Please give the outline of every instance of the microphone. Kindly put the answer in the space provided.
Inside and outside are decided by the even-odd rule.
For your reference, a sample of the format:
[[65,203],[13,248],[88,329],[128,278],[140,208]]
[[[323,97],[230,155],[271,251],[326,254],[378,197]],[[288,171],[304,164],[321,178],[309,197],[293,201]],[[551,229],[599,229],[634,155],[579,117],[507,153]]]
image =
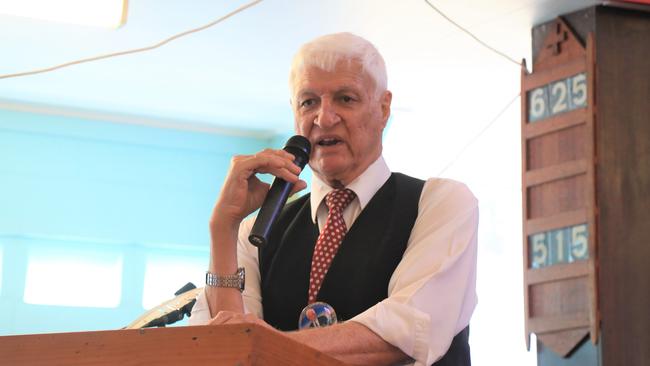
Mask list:
[[198,288],[190,282],[184,286],[175,293],[176,297],[161,304],[151,309],[143,314],[131,323],[122,329],[138,329],[150,327],[163,327],[183,319],[185,315],[190,316],[193,307],[196,301],[196,298],[204,288]]
[[[273,182],[269,191],[260,209],[255,222],[249,236],[249,241],[254,245],[258,247],[262,247],[267,243],[271,229],[277,219],[280,212],[286,203],[294,184],[276,177]],[[295,135],[289,139],[285,145],[284,150],[294,155],[295,157],[294,163],[302,169],[309,160],[309,156],[311,151],[311,145],[308,139],[299,135]]]

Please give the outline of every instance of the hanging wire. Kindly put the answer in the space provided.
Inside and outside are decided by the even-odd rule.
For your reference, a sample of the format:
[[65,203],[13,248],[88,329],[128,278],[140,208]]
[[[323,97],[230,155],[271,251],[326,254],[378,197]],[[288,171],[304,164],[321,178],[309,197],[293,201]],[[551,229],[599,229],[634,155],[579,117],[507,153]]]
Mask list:
[[521,67],[521,63],[508,56],[504,53],[492,47],[480,39],[471,32],[453,20],[432,4],[428,0],[424,0],[428,5],[441,16],[449,22],[468,35],[476,41],[481,45],[493,52],[513,63],[520,67]]
[[489,122],[486,125],[482,130],[466,143],[460,151],[456,155],[453,160],[448,163],[438,174],[437,176],[442,176],[443,173],[456,163],[465,151],[472,145],[494,125],[499,119],[520,96],[519,92],[512,100],[510,100],[506,106],[500,110],[498,114]]
[[[492,127],[495,123],[509,108],[520,96],[519,92],[513,99],[509,101],[491,121],[487,123],[485,127],[469,141],[463,147],[449,163],[439,172],[437,176],[440,176],[444,173],[457,162],[464,152]],[[521,63],[515,60],[504,53],[487,44],[467,29],[459,24],[448,16],[427,0],[423,1],[441,16],[460,30],[468,35],[482,46],[495,53],[508,61],[515,64],[519,67],[521,67]]]
[[242,6],[227,14],[209,23],[202,26],[179,33],[150,46],[101,55],[77,60],[54,66],[30,71],[4,75],[0,75],[0,79],[13,78],[49,72],[74,65],[110,58],[148,51],[161,47],[170,42],[193,33],[199,32],[209,28],[245,10],[258,4],[264,0],[256,0]]

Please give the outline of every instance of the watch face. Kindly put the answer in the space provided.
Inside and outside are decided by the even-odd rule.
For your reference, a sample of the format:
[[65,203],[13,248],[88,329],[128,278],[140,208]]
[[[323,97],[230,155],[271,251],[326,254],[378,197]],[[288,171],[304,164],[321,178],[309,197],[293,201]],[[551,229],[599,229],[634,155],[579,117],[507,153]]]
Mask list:
[[245,270],[243,267],[239,267],[241,268],[238,268],[237,274],[239,278],[239,289],[242,293],[244,291],[245,287]]

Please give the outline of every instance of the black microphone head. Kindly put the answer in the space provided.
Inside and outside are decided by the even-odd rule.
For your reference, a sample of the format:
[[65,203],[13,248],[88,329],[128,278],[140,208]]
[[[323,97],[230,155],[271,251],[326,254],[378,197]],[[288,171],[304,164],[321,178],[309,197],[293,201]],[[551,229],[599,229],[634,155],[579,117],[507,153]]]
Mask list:
[[311,150],[311,145],[309,141],[306,137],[299,135],[293,135],[286,143],[284,149],[285,150],[295,155],[299,154],[302,156],[295,156],[301,160],[308,161]]

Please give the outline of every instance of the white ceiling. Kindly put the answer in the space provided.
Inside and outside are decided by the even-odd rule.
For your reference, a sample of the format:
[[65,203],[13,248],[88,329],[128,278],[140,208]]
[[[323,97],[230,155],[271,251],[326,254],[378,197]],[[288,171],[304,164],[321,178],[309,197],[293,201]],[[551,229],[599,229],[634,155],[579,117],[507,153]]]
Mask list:
[[[188,128],[206,127],[252,130],[261,133],[287,132],[293,126],[288,101],[287,72],[291,57],[300,44],[318,35],[349,30],[370,39],[385,56],[389,74],[389,87],[394,93],[394,116],[405,115],[432,120],[458,115],[460,121],[478,121],[483,124],[518,93],[520,71],[518,66],[484,48],[440,16],[422,0],[292,0],[267,0],[209,29],[184,37],[153,51],[78,65],[45,74],[0,80],[0,101],[5,108],[49,106],[62,110],[96,111],[123,119],[172,121]],[[248,1],[180,0],[130,0],[127,24],[116,30],[57,24],[0,15],[0,75],[46,67],[96,55],[151,45],[172,35],[207,23],[243,5]],[[559,15],[595,4],[596,0],[442,0],[430,0],[434,5],[489,44],[517,60],[530,56],[530,28]],[[454,128],[467,128],[463,123]]]

